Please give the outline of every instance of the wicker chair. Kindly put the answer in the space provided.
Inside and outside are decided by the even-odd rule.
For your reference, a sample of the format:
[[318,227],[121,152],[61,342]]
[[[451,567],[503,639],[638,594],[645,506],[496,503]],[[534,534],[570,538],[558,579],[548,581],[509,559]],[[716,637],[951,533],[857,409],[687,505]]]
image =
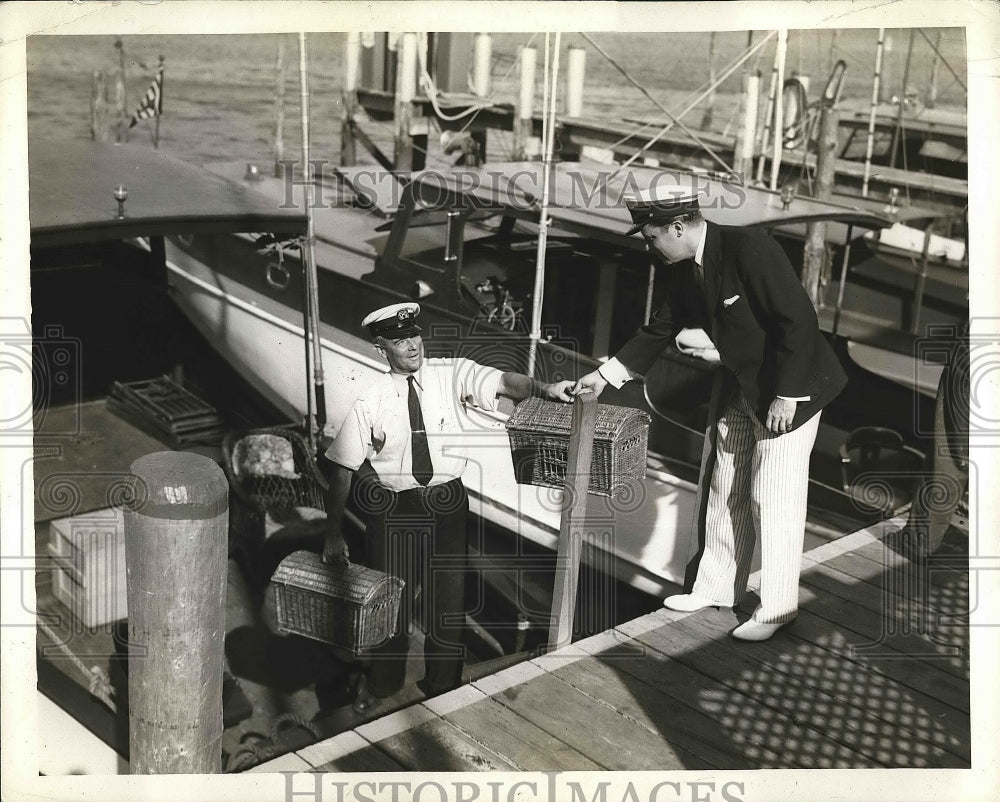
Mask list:
[[[256,563],[266,539],[266,523],[268,515],[278,518],[301,507],[324,510],[324,496],[327,485],[316,464],[303,437],[289,428],[272,427],[228,434],[224,439],[222,446],[222,465],[230,486],[229,552],[243,563],[248,577],[257,580],[265,579],[257,576]],[[280,438],[290,444],[294,467],[294,475],[248,473],[242,463],[246,445],[254,436],[268,435]]]

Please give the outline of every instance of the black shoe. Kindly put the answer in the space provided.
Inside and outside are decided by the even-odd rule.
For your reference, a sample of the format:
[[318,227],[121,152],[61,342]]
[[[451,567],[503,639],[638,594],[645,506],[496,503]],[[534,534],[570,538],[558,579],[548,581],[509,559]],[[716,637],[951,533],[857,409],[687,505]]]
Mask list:
[[370,693],[365,689],[361,689],[352,704],[352,709],[360,715],[369,715],[377,710],[383,704],[384,699]]

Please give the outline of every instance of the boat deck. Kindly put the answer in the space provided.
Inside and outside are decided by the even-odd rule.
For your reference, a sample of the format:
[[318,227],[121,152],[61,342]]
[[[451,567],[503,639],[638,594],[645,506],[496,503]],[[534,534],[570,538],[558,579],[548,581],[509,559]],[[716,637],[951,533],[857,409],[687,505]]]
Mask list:
[[894,519],[820,547],[804,556],[799,618],[765,643],[738,643],[727,634],[745,614],[712,609],[685,614],[662,609],[561,649],[255,767],[254,772],[299,771],[308,772],[818,768],[961,768],[970,766],[969,597],[966,537],[952,527],[941,550],[929,560],[914,563],[893,549],[893,540],[904,521]]

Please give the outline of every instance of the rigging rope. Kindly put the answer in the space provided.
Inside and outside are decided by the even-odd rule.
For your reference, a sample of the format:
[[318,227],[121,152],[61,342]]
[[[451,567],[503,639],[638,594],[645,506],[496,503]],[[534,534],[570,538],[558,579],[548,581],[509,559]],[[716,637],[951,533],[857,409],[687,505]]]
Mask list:
[[952,74],[964,92],[968,92],[966,85],[940,52],[936,45],[931,41],[921,27],[919,31],[924,38],[930,45],[934,52],[941,60]]
[[[720,78],[715,82],[715,86],[721,84],[744,61],[755,52],[762,48],[764,44],[778,33],[772,30],[758,43],[752,46],[743,57],[727,67]],[[674,123],[670,122],[641,149],[615,170],[611,175],[608,180],[630,165],[662,136],[673,127]],[[687,106],[678,116],[682,117],[701,100],[707,91]]]
[[[678,118],[673,115],[665,106],[658,101],[619,64],[590,37],[585,33],[579,34],[598,51],[606,59],[636,88],[649,100],[668,116],[671,121],[676,124],[728,172],[732,172],[732,168]],[[717,80],[712,86],[712,90],[722,82]]]

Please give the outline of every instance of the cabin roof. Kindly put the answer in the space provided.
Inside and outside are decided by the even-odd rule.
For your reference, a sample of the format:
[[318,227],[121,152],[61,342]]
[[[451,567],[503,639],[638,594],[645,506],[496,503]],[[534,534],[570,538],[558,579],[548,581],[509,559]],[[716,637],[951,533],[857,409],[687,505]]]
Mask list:
[[[139,143],[119,145],[65,140],[29,143],[29,209],[32,246],[40,247],[170,234],[256,232],[299,234],[306,233],[307,220],[303,209],[283,209],[255,191]],[[124,218],[119,220],[114,188],[120,184],[128,188]]]
[[[581,163],[558,163],[555,168],[555,180],[549,196],[549,214],[556,226],[562,224],[573,230],[589,229],[605,236],[623,236],[632,221],[622,199],[624,194],[653,186],[673,185],[686,190],[697,189],[701,194],[701,208],[705,218],[719,224],[773,228],[795,227],[813,221],[848,224],[857,228],[854,236],[859,236],[867,229],[882,229],[909,215],[905,210],[891,216],[866,208],[796,196],[786,205],[778,192],[756,187],[746,187],[704,174],[642,167],[627,169],[611,178],[614,167]],[[448,172],[428,171],[413,176],[428,188],[420,194],[426,204],[429,193],[444,189],[470,196],[483,205],[530,211],[540,208],[542,197],[542,165],[536,161],[474,168],[462,168]]]

